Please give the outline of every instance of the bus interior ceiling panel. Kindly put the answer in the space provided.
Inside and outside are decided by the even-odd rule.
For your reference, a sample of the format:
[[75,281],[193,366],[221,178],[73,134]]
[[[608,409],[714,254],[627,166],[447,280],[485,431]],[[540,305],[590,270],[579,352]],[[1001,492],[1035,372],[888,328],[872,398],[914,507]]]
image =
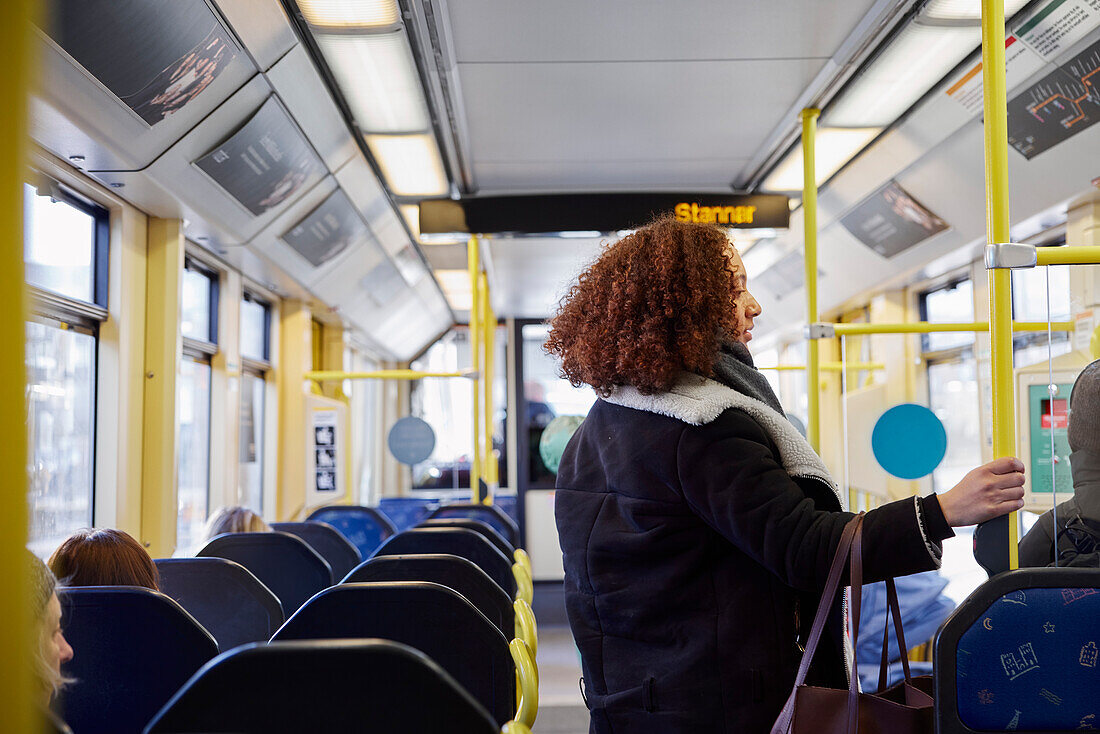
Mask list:
[[409,242],[409,237],[393,208],[386,193],[363,156],[357,155],[336,171],[335,176],[341,187],[347,194],[353,205],[359,210],[372,233],[387,253],[394,254]]
[[270,2],[266,0],[215,0],[222,14],[263,72],[272,69],[280,59],[296,45],[298,41],[292,25],[280,2]]
[[524,238],[490,239],[489,246],[495,276],[491,286],[497,312],[519,317],[543,318],[552,312],[578,270],[598,256],[603,242],[607,242],[611,238],[576,238],[556,239],[532,237]]

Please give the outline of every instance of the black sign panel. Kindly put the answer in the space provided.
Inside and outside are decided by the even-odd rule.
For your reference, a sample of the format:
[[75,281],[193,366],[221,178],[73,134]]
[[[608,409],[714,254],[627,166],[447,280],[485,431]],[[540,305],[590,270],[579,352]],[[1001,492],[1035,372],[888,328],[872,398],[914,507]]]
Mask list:
[[153,125],[181,108],[210,85],[238,53],[238,47],[204,0],[54,0],[50,5],[49,34],[59,46],[148,124]]
[[241,128],[218,147],[194,163],[256,216],[289,199],[311,176],[325,173],[324,165],[276,98],[271,97]]
[[338,188],[287,233],[282,236],[283,240],[317,268],[350,247],[367,241],[370,237],[370,231],[344,192]]
[[420,206],[420,230],[425,234],[464,232],[482,234],[511,233],[544,233],[568,231],[613,232],[640,227],[660,215],[673,215],[683,221],[708,222],[731,228],[786,228],[789,223],[789,199],[781,195],[743,195],[640,193],[634,194],[545,195],[476,198],[456,202],[448,199],[421,201]]
[[1008,102],[1008,132],[1010,145],[1029,160],[1100,121],[1100,39],[1072,59]]
[[860,203],[840,220],[842,225],[855,237],[883,257],[892,257],[930,237],[949,228],[948,224],[922,205],[910,195],[895,181],[890,181]]

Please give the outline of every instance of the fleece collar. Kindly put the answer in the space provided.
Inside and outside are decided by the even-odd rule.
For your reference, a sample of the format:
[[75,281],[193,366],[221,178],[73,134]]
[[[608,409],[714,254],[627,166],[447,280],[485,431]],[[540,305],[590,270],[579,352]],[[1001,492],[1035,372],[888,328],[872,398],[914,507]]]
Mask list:
[[778,448],[782,465],[792,477],[810,477],[818,479],[831,488],[843,508],[847,509],[847,502],[822,461],[806,440],[793,426],[787,418],[758,399],[752,398],[717,382],[692,373],[684,373],[668,392],[644,395],[632,386],[617,387],[603,400],[616,405],[672,417],[692,425],[704,425],[712,422],[727,409],[737,409],[747,414],[760,424]]

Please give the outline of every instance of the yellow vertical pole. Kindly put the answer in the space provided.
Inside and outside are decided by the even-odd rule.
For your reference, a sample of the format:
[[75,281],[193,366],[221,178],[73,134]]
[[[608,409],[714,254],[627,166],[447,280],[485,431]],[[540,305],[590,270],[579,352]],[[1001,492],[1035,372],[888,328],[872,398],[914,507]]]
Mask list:
[[483,435],[484,443],[482,455],[482,467],[488,489],[483,503],[491,506],[496,489],[493,471],[493,417],[494,347],[495,323],[491,320],[487,275],[483,270],[479,275],[479,296],[480,320],[482,327],[482,337],[484,373],[483,388],[483,422],[484,428]]
[[7,587],[0,597],[0,659],[10,663],[0,666],[0,707],[4,712],[5,729],[14,732],[33,731],[35,726],[33,710],[31,609],[25,545],[27,541],[27,459],[25,335],[24,320],[22,186],[25,158],[27,97],[31,67],[29,52],[31,0],[10,0],[4,23],[0,25],[0,44],[7,49],[5,74],[0,75],[0,108],[7,110],[0,122],[0,281],[10,285],[0,289],[0,343],[7,345],[0,352],[0,403],[7,408],[0,412],[0,467],[10,480],[6,484],[0,511],[0,575]]
[[177,375],[182,353],[182,338],[179,313],[185,250],[182,220],[150,219],[148,224],[147,257],[144,417],[143,421],[142,520],[141,539],[152,557],[168,557],[177,548],[178,485],[176,445]]
[[[1003,2],[999,0],[982,0],[982,62],[984,109],[985,182],[987,212],[987,243],[1009,243],[1010,233],[1007,138],[1007,108],[1005,66],[1005,30]],[[1006,269],[991,269],[990,274],[990,322],[992,377],[993,456],[997,458],[1014,455],[1016,451],[1013,370],[1011,295],[1010,271]],[[1014,511],[1008,516],[1009,568],[1018,569],[1017,518]]]
[[[469,239],[467,248],[468,260],[468,271],[471,288],[471,306],[469,316],[470,347],[471,353],[471,368],[477,374],[480,370],[480,353],[481,337],[479,325],[479,243],[476,234]],[[479,499],[481,441],[480,436],[481,430],[480,407],[479,403],[480,395],[481,379],[479,375],[472,380],[473,399],[472,403],[473,439],[470,474],[470,488],[473,503]]]
[[283,300],[279,308],[279,353],[276,368],[278,428],[277,506],[275,516],[280,521],[292,521],[300,518],[305,507],[307,473],[307,397],[311,391],[311,386],[304,376],[313,367],[313,320],[309,305],[299,300]]
[[[803,197],[805,285],[807,301],[807,323],[812,324],[818,322],[817,279],[817,189],[815,160],[816,122],[821,110],[809,108],[801,111],[803,164]],[[808,439],[814,450],[820,452],[820,377],[819,344],[816,339],[809,339],[807,348]]]

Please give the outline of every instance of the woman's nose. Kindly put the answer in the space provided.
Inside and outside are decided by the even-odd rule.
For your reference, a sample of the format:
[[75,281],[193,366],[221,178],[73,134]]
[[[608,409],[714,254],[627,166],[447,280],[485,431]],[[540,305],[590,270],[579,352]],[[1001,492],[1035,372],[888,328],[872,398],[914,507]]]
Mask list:
[[761,307],[754,297],[748,294],[749,301],[747,310],[749,314],[753,317],[760,315],[762,311]]
[[69,661],[74,657],[74,653],[73,649],[62,635],[61,640],[61,655],[60,659],[63,664]]

